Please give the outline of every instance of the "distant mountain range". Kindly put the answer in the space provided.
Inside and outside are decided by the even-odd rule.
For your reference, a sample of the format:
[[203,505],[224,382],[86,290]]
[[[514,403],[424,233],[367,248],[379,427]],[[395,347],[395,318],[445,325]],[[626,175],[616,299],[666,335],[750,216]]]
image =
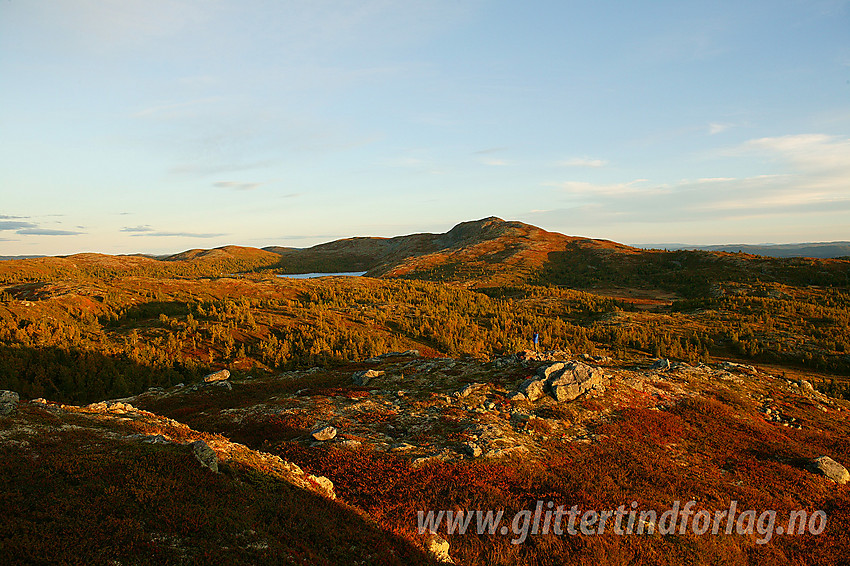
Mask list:
[[24,255],[10,256],[0,255],[0,261],[12,260],[21,259],[28,259],[40,257],[46,257],[41,255]]
[[700,250],[711,251],[738,252],[769,257],[784,258],[797,257],[830,258],[850,257],[850,241],[835,241],[833,242],[819,242],[780,244],[738,244],[708,245],[704,246],[676,243],[654,244],[634,244],[637,248],[648,249],[681,250]]
[[[212,249],[194,249],[168,256],[81,254],[0,262],[0,282],[57,279],[72,271],[87,273],[92,276],[219,277],[240,273],[274,273],[278,274],[364,272],[370,277],[429,280],[476,288],[508,287],[527,284],[558,285],[583,289],[625,288],[661,289],[683,296],[699,296],[717,289],[718,285],[737,282],[773,281],[787,284],[842,286],[850,285],[850,260],[814,257],[827,254],[850,255],[839,246],[850,246],[849,242],[769,246],[770,255],[749,255],[736,252],[762,250],[762,246],[711,246],[706,249],[668,244],[634,247],[606,240],[569,236],[519,222],[492,217],[461,223],[443,234],[420,233],[389,238],[361,237],[343,239],[302,249],[274,246],[263,248],[228,246]],[[812,249],[807,258],[775,257],[779,251],[791,257]]]

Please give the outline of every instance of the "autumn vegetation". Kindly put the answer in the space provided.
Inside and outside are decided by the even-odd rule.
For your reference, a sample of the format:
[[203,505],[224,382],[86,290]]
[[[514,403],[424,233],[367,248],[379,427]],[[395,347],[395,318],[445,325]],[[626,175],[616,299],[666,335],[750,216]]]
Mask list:
[[[538,536],[514,546],[508,537],[469,534],[450,538],[453,555],[463,564],[839,564],[850,554],[850,504],[845,494],[804,469],[806,460],[824,454],[850,462],[846,418],[825,418],[814,406],[786,404],[788,414],[818,427],[780,429],[765,420],[753,398],[771,393],[747,383],[719,385],[672,404],[636,395],[629,406],[604,406],[594,398],[569,406],[524,407],[544,417],[570,420],[587,411],[606,415],[593,428],[595,443],[568,442],[549,434],[545,424],[529,421],[527,433],[545,439],[546,458],[431,462],[420,467],[391,452],[311,446],[304,440],[315,420],[298,412],[233,421],[220,412],[299,394],[356,399],[368,395],[368,388],[351,385],[351,372],[370,367],[362,361],[388,352],[416,349],[422,357],[490,360],[529,348],[531,333],[540,332],[542,348],[606,357],[621,367],[661,357],[694,365],[735,361],[806,379],[833,398],[850,398],[850,260],[771,259],[733,253],[639,250],[611,242],[555,235],[527,225],[487,219],[439,235],[346,241],[303,250],[236,248],[193,250],[165,258],[89,254],[0,262],[0,388],[19,392],[22,398],[81,404],[198,382],[206,373],[227,367],[237,380],[300,372],[278,381],[244,380],[245,387],[148,401],[145,409],[279,456],[333,481],[340,503],[334,503],[246,469],[224,466],[222,475],[210,476],[176,446],[138,445],[62,427],[50,412],[22,403],[22,419],[59,430],[58,435],[29,438],[35,452],[22,453],[15,443],[0,444],[0,507],[3,511],[0,555],[35,564],[202,563],[427,563],[412,523],[419,509],[504,509],[507,516],[541,500],[575,504],[584,509],[610,509],[634,500],[644,509],[666,509],[673,501],[694,499],[706,509],[723,508],[733,499],[746,508],[828,510],[829,530],[817,537],[779,537],[762,546],[751,536]],[[368,276],[295,280],[277,274],[298,271],[365,270]],[[436,425],[448,439],[463,441],[461,417],[447,408]],[[359,417],[375,427],[393,425],[398,413],[375,410]],[[525,375],[507,373],[492,380],[521,380]]]

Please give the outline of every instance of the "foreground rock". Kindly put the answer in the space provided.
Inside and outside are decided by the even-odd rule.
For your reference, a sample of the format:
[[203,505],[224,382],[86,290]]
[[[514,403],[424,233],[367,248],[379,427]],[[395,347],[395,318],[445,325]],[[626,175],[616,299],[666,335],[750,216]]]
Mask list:
[[359,386],[364,386],[368,384],[371,379],[384,375],[384,371],[370,369],[356,372],[352,376],[352,381],[354,385]]
[[190,447],[192,448],[195,458],[205,467],[218,474],[218,459],[215,451],[211,448],[202,440],[198,440],[190,443]]
[[530,401],[535,401],[544,395],[544,391],[545,381],[541,379],[530,378],[521,383],[517,391]]
[[310,433],[314,439],[318,441],[327,441],[331,440],[335,438],[338,432],[336,428],[332,426],[326,426],[314,430]]
[[426,551],[437,561],[442,563],[455,564],[449,553],[450,545],[444,538],[437,534],[432,534],[429,538],[426,544]]
[[846,484],[850,479],[850,472],[842,465],[827,456],[822,456],[812,461],[808,468],[813,472],[820,474],[840,484]]
[[13,391],[4,390],[0,392],[0,416],[4,416],[9,415],[16,410],[19,400],[19,395]]
[[211,373],[204,377],[203,381],[206,383],[210,383],[222,381],[229,379],[230,373],[228,369],[224,369],[217,372]]
[[535,401],[544,396],[547,392],[559,402],[568,402],[590,391],[603,392],[609,381],[605,374],[600,368],[593,367],[578,361],[573,361],[568,363],[558,362],[539,368],[537,372],[537,376],[527,379],[520,384],[516,391],[509,395],[510,399]]
[[603,371],[599,369],[580,362],[571,362],[560,372],[549,378],[547,384],[554,398],[559,402],[565,402],[570,401],[591,390],[604,391],[608,381]]

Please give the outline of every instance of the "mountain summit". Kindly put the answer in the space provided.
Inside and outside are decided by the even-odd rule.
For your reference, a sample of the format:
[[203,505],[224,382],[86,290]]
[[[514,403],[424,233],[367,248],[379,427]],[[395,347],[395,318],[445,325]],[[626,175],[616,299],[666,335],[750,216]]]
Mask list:
[[366,271],[368,275],[395,278],[415,278],[448,281],[469,282],[474,278],[477,285],[492,285],[524,282],[535,275],[549,260],[549,253],[565,251],[571,246],[583,249],[613,249],[631,252],[630,247],[603,240],[566,236],[517,221],[507,221],[494,216],[479,220],[460,223],[444,234],[421,233],[390,238],[364,237],[344,239],[303,249],[268,247],[263,249],[280,253],[282,271],[293,273],[302,272]]

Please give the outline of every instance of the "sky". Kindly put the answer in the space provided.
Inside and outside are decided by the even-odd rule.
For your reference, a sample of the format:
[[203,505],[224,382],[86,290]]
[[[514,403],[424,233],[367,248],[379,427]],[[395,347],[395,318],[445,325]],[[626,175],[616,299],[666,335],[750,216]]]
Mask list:
[[573,1],[401,0],[0,0],[0,255],[102,253],[167,253],[225,245],[305,247],[341,238],[445,231],[460,222],[493,216],[530,223],[551,231],[628,243],[778,243],[850,240],[850,0]]

